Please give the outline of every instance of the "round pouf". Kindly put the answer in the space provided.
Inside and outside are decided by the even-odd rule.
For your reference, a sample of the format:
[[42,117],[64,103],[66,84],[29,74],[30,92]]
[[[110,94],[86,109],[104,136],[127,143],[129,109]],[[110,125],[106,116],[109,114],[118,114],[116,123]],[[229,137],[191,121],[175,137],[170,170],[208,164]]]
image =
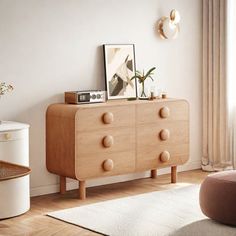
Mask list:
[[203,213],[210,218],[224,224],[232,225],[236,226],[236,171],[225,171],[209,175],[204,181],[201,186],[200,191],[200,206]]

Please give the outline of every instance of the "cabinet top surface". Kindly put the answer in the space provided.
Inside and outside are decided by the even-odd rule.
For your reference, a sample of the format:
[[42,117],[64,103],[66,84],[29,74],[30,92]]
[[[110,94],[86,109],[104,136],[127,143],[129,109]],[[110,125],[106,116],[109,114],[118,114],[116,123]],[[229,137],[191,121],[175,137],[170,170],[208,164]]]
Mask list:
[[181,100],[185,101],[184,99],[166,98],[167,99],[163,99],[145,100],[137,100],[129,101],[125,99],[115,100],[110,100],[106,102],[102,103],[81,104],[67,104],[63,103],[53,104],[51,105],[64,105],[73,107],[79,109],[97,107],[115,106],[131,105],[142,104],[149,104],[153,103],[166,102],[177,101]]
[[2,121],[2,123],[0,123],[0,132],[12,131],[17,130],[25,129],[29,128],[29,125],[27,124],[17,122],[9,121]]

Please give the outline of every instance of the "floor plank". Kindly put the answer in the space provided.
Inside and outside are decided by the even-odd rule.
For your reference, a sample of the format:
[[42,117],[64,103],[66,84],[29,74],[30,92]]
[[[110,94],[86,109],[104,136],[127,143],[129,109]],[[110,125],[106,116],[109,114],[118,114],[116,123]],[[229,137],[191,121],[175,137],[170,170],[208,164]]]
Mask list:
[[52,211],[74,207],[108,200],[155,191],[164,190],[191,184],[200,184],[209,173],[199,170],[189,171],[178,173],[178,183],[174,184],[170,184],[170,175],[165,175],[159,176],[155,179],[149,178],[120,183],[88,188],[87,191],[87,200],[79,200],[77,197],[77,190],[70,191],[63,195],[57,194],[53,194],[36,197],[31,198],[31,207],[30,211],[23,215],[9,219],[0,221],[0,236],[29,236],[33,235],[40,236],[50,235],[59,236],[72,236],[76,235],[85,236],[91,236],[100,235],[82,228],[48,217],[45,214]]

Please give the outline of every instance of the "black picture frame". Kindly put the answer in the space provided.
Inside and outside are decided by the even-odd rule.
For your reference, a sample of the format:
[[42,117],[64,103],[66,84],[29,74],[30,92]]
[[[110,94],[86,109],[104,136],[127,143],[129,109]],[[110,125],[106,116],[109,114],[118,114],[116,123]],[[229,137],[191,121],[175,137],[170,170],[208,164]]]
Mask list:
[[136,69],[135,56],[135,44],[104,44],[103,47],[104,60],[105,76],[105,80],[107,95],[108,100],[119,99],[137,98],[137,82],[135,77],[132,81],[131,79],[135,74]]

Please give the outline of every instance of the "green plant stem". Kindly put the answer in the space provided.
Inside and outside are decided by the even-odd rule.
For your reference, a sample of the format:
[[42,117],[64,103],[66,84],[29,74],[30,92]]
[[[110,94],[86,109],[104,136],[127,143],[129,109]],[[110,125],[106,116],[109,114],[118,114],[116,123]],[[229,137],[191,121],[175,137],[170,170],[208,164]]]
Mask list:
[[142,83],[142,90],[141,97],[146,97],[145,91],[144,88],[144,80]]

